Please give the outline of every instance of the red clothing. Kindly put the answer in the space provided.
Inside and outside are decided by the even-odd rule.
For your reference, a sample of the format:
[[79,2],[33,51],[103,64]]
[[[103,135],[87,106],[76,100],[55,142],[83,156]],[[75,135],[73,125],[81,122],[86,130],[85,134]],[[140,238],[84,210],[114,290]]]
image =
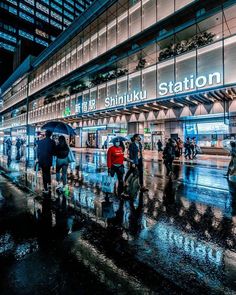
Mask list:
[[112,168],[110,167],[114,164],[118,164],[122,165],[124,161],[124,153],[122,147],[119,147],[113,146],[108,149],[107,160],[107,164],[108,168]]

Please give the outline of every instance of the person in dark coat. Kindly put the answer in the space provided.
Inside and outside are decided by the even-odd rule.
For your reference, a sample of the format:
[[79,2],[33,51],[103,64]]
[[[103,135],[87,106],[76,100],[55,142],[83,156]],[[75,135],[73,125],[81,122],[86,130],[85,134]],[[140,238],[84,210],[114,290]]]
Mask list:
[[56,146],[55,154],[57,158],[56,163],[56,179],[58,183],[57,189],[58,188],[62,187],[61,182],[60,184],[61,179],[60,175],[60,171],[62,171],[62,177],[63,185],[64,187],[67,183],[67,171],[69,163],[68,157],[69,151],[70,151],[65,138],[62,134],[58,139],[59,143]]
[[159,139],[157,143],[158,152],[162,152],[163,151],[163,147],[162,149],[163,145],[160,139]]
[[141,137],[138,135],[140,134],[135,134],[132,139],[132,141],[130,145],[129,146],[129,158],[132,163],[131,162],[130,168],[125,177],[125,183],[132,172],[133,174],[133,170],[135,169],[138,169],[139,175],[139,183],[141,187],[141,191],[147,191],[148,189],[144,187],[143,174],[143,159],[142,150]]
[[175,146],[173,141],[171,140],[173,139],[169,139],[164,149],[163,154],[164,163],[166,167],[167,172],[167,176],[172,176],[173,172],[173,168],[172,167],[173,161],[175,157]]
[[45,193],[48,193],[51,188],[51,169],[53,157],[54,154],[55,156],[55,149],[56,145],[54,140],[51,139],[52,133],[51,131],[47,130],[46,133],[46,137],[38,142],[38,144],[37,153],[39,166],[42,170],[42,171],[44,190]]

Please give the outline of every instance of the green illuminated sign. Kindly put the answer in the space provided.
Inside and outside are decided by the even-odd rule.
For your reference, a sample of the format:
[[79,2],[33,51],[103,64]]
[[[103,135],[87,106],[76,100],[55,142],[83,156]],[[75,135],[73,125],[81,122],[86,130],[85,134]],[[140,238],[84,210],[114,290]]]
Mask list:
[[66,117],[71,115],[71,112],[69,107],[66,107],[64,113],[63,111],[63,116]]

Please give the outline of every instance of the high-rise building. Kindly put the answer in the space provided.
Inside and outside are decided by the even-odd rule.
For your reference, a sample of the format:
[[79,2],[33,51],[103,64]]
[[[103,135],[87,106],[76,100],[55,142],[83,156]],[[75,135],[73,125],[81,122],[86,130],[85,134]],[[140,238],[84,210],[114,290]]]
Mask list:
[[4,81],[9,74],[30,54],[36,56],[56,38],[64,29],[70,25],[72,21],[84,11],[94,0],[4,0],[0,2],[0,65],[1,69],[0,76],[0,85]]
[[19,136],[26,133],[30,127],[40,130],[42,124],[53,119],[67,121],[78,130],[79,139],[76,143],[78,147],[84,147],[87,139],[93,147],[101,147],[104,141],[115,135],[142,134],[145,148],[155,150],[159,139],[163,142],[169,138],[195,138],[204,153],[221,154],[225,153],[222,146],[225,139],[236,138],[236,2],[229,0],[207,0],[203,1],[187,0],[144,0],[140,1],[118,0],[97,0],[78,18],[47,48],[32,62],[31,67],[22,64],[10,79],[1,86],[3,101],[1,130],[5,133]]

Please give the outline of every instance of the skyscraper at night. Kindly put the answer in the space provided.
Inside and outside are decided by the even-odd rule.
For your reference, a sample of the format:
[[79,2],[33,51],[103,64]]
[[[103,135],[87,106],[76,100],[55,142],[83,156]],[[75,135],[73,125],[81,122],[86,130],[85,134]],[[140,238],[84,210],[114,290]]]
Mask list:
[[73,20],[83,12],[94,1],[92,0],[38,0],[4,0],[0,2],[0,64],[1,68],[0,77],[0,85],[13,70],[30,54],[36,56],[44,49],[67,27],[71,24]]

